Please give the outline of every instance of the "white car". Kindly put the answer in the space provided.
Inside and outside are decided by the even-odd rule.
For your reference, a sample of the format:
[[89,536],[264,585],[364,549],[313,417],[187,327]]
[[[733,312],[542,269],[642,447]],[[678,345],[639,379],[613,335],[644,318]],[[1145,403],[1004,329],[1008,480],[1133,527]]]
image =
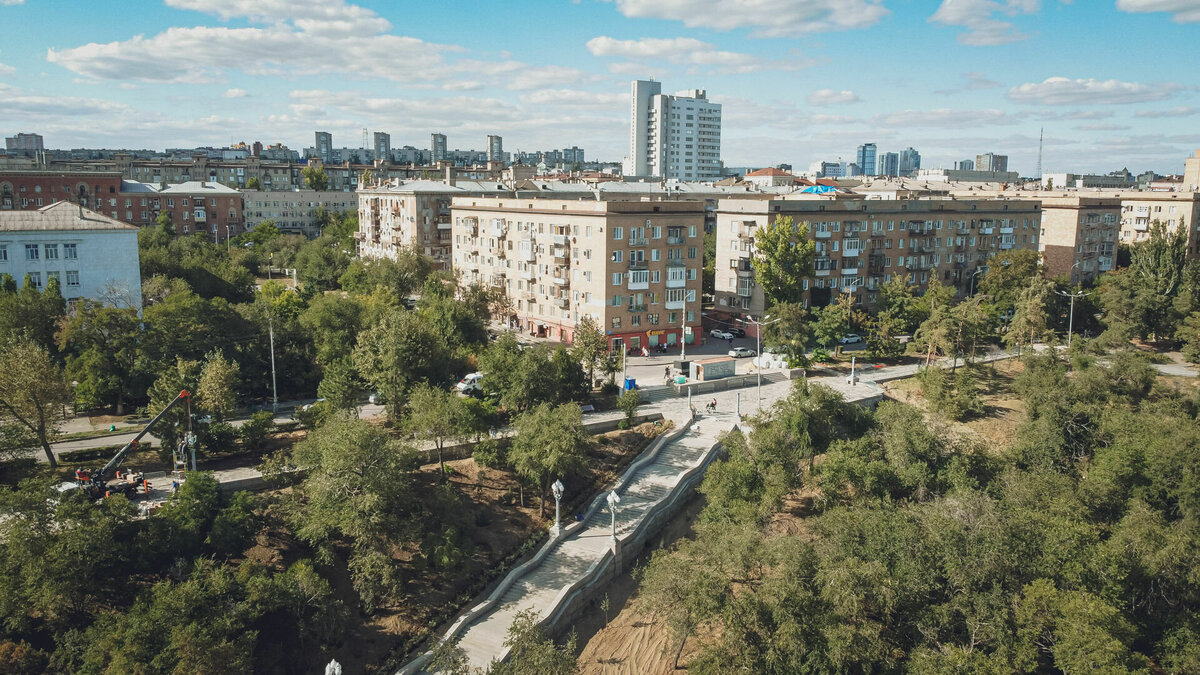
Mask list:
[[752,349],[738,346],[728,351],[728,356],[736,358],[756,356],[756,352]]
[[464,394],[481,390],[480,384],[483,374],[479,372],[475,372],[465,376],[456,386],[457,391]]
[[732,334],[726,331],[719,329],[714,329],[710,331],[710,336],[714,338],[724,340],[728,340],[733,338]]
[[856,334],[849,334],[839,339],[842,345],[859,343],[863,341],[862,337]]

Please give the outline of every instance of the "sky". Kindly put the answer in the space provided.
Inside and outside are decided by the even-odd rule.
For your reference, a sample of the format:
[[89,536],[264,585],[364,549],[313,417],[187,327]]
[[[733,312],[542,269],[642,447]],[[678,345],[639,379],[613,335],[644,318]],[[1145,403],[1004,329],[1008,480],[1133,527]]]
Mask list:
[[451,148],[484,150],[486,134],[500,134],[506,151],[583,147],[589,160],[618,161],[628,153],[628,93],[632,79],[659,79],[665,92],[698,88],[723,105],[722,154],[726,165],[759,167],[787,163],[802,171],[815,161],[853,161],[858,144],[875,142],[881,153],[915,146],[925,167],[946,167],[988,151],[1010,155],[1010,169],[1033,176],[1042,132],[1044,172],[1182,171],[1184,159],[1200,147],[1200,0],[465,0],[422,2],[398,0],[0,0],[0,133],[41,132],[48,148],[102,147],[147,148],[221,146],[238,141],[281,142],[298,151],[314,144],[314,130],[331,131],[337,147],[361,147],[363,130],[390,132],[393,146],[428,147],[431,132],[445,133]]

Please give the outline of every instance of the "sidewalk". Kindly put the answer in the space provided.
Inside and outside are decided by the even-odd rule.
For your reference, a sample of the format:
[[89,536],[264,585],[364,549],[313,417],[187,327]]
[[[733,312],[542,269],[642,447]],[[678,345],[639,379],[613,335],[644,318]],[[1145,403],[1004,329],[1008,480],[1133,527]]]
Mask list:
[[[486,602],[461,615],[469,618],[471,611],[480,613],[452,630],[473,667],[486,668],[492,660],[501,656],[507,631],[518,612],[531,608],[544,618],[555,610],[564,590],[584,576],[610,549],[611,515],[606,507],[595,512],[580,529],[547,544],[549,551],[532,567],[524,571],[516,570],[503,583],[511,583],[489,608]],[[653,460],[633,473],[628,482],[616,490],[622,499],[617,508],[616,533],[618,539],[630,532],[655,504],[671,495],[686,472],[703,461],[722,433],[733,428],[738,421],[735,408],[741,393],[743,415],[754,412],[755,390],[751,388],[710,394],[693,402],[698,410],[715,397],[718,412],[700,418],[681,436],[663,446]],[[843,375],[809,378],[839,391],[850,400],[870,399],[882,394],[880,388],[861,382],[856,385],[847,384]],[[687,398],[671,396],[645,408],[661,413],[681,428],[691,416]],[[767,381],[764,377],[762,405],[766,407],[791,392],[792,381]],[[401,673],[419,672],[423,660],[419,657],[401,669]],[[492,592],[493,596],[505,587],[501,584]]]

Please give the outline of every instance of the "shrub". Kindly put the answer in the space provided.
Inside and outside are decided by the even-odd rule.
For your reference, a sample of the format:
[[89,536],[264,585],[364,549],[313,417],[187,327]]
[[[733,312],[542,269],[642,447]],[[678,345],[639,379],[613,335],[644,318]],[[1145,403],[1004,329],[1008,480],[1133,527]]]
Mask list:
[[262,449],[262,444],[275,429],[274,417],[272,413],[264,410],[253,413],[247,422],[240,427],[239,432],[243,446],[249,450],[256,451]]

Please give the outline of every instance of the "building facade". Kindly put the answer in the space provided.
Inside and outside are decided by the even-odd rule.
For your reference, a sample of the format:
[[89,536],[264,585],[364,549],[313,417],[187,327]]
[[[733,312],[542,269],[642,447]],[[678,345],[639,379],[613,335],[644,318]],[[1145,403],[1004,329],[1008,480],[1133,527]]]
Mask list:
[[700,298],[703,261],[704,209],[703,202],[519,199],[457,197],[453,202],[453,266],[467,282],[476,281],[504,289],[511,302],[511,321],[530,334],[572,343],[576,327],[584,316],[592,316],[605,332],[612,350],[630,349],[679,348],[682,342],[692,343],[700,329]]
[[859,175],[874,175],[877,165],[877,147],[875,143],[869,143],[858,146],[856,154],[856,164],[858,168]]
[[319,235],[320,224],[316,217],[318,208],[334,213],[349,212],[358,213],[358,198],[355,193],[340,191],[295,190],[291,191],[243,191],[243,214],[247,231],[266,221],[274,222],[280,231],[287,234],[299,234],[312,238]]
[[385,258],[396,259],[400,250],[409,249],[433,258],[442,269],[450,270],[451,242],[451,201],[453,197],[472,193],[448,183],[424,180],[401,184],[390,183],[359,190],[357,194],[359,229],[355,236],[358,242],[358,256],[366,258]]
[[496,161],[503,162],[505,159],[504,154],[502,137],[498,135],[488,135],[486,139],[486,153],[487,161],[491,162]]
[[373,145],[374,159],[379,160],[391,161],[392,152],[391,151],[391,139],[389,134],[385,132],[373,132]]
[[1008,171],[1008,156],[991,153],[986,153],[975,156],[976,158],[974,170],[980,171],[1003,172]]
[[877,173],[875,175],[895,177],[899,175],[899,153],[890,152],[879,155]]
[[1200,192],[1122,192],[1117,194],[1121,201],[1121,215],[1119,239],[1122,244],[1133,244],[1148,238],[1150,226],[1154,221],[1160,221],[1172,232],[1183,226],[1187,233],[1187,248],[1189,257],[1200,257],[1200,233],[1196,230],[1200,221]]
[[31,156],[44,151],[43,137],[39,134],[33,133],[18,133],[12,137],[6,137],[5,141],[6,145],[6,152],[13,154]]
[[791,217],[794,223],[808,223],[810,239],[815,242],[814,277],[802,281],[807,306],[822,306],[835,301],[838,293],[854,293],[858,302],[874,306],[879,285],[899,276],[924,289],[933,278],[967,296],[973,291],[974,278],[998,252],[1015,249],[1038,249],[1042,209],[1037,201],[1004,200],[906,199],[869,200],[860,195],[827,197],[790,195],[786,197],[721,199],[717,205],[714,317],[728,322],[748,315],[761,316],[767,308],[764,293],[756,282],[752,262],[756,232],[779,217]]
[[0,211],[0,274],[10,274],[21,286],[27,277],[40,290],[53,278],[58,280],[62,295],[69,301],[90,299],[121,307],[132,307],[140,312],[142,304],[139,254],[136,227],[65,201],[61,201],[33,210]]
[[333,161],[333,145],[331,133],[317,131],[315,134],[315,143],[314,148],[315,152],[315,156],[325,163],[329,163]]
[[436,133],[432,133],[431,139],[430,161],[434,164],[447,158],[447,138],[444,134]]
[[630,155],[625,159],[624,174],[630,176],[646,176],[684,180],[719,180],[721,176],[721,105],[707,101],[705,90],[688,90],[672,95],[662,95],[660,82],[635,80],[631,88]]
[[178,236],[203,233],[219,243],[245,232],[242,192],[220,184],[203,181],[191,181],[170,186],[149,194],[151,221],[161,213],[168,214],[174,226]]
[[899,153],[898,160],[898,175],[903,176],[907,176],[914,175],[921,167],[921,157],[919,152],[913,148],[909,147]]
[[1063,194],[1059,196],[1039,196],[1043,209],[1041,246],[1043,271],[1047,277],[1067,276],[1072,283],[1091,284],[1102,273],[1114,269],[1116,248],[1121,224],[1121,200],[1116,198],[1083,196]]

